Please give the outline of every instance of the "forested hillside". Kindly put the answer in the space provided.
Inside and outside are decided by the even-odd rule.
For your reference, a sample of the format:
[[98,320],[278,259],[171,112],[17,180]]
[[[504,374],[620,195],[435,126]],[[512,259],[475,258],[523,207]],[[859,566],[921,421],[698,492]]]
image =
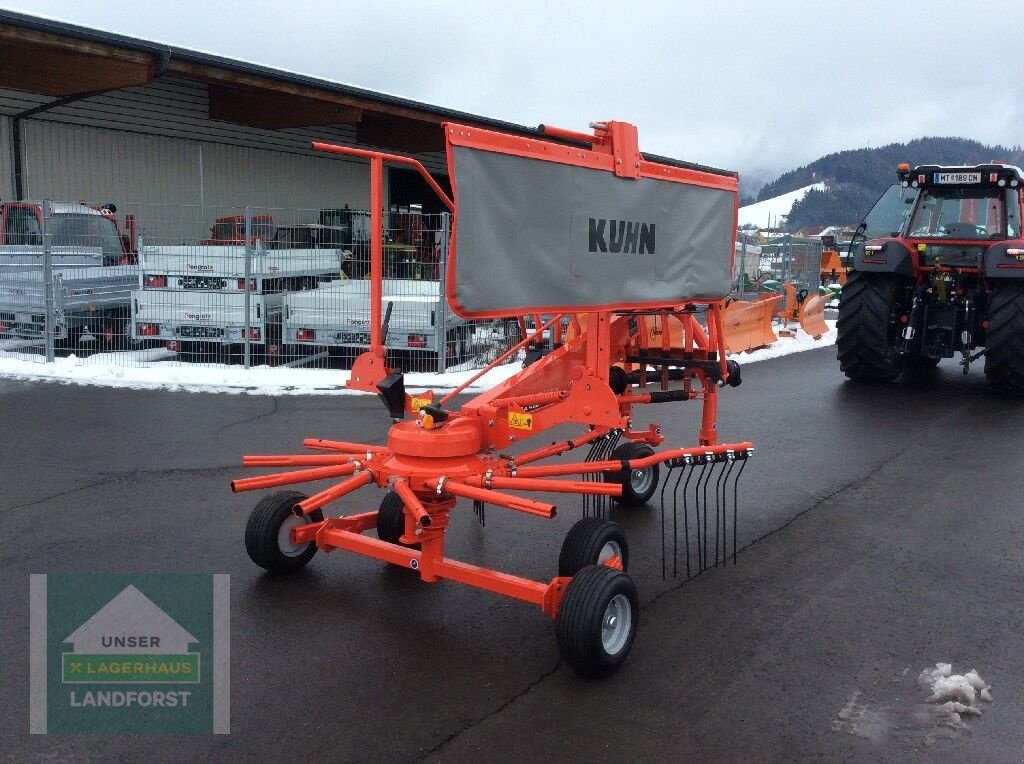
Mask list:
[[976,141],[959,138],[926,137],[905,143],[895,143],[875,148],[843,151],[825,156],[807,165],[786,173],[763,187],[757,195],[757,202],[821,181],[827,181],[828,189],[824,191],[812,191],[794,205],[787,221],[787,229],[794,231],[807,225],[856,225],[885,188],[895,181],[895,168],[898,163],[923,164],[975,164],[998,160],[1024,166],[1024,151],[1019,145],[1012,148],[985,145]]

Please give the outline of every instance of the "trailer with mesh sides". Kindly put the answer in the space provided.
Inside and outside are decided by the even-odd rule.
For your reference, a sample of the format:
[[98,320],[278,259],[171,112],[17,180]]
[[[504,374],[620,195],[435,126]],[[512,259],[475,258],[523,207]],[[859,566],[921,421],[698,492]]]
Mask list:
[[140,278],[132,297],[132,336],[137,339],[163,341],[169,349],[188,355],[210,354],[219,357],[229,348],[247,342],[259,352],[274,354],[280,350],[281,320],[285,298],[288,293],[314,289],[323,282],[341,277],[345,256],[340,248],[268,249],[258,238],[248,247],[241,245],[204,244],[187,246],[143,246],[139,251]]
[[[40,340],[46,337],[48,310],[50,314],[50,332],[54,340],[73,348],[86,347],[123,348],[126,344],[131,291],[139,279],[130,234],[122,236],[113,204],[98,208],[70,202],[21,201],[0,203],[0,339]],[[46,283],[53,284],[48,303]]]
[[[469,358],[474,347],[471,323],[446,309],[441,282],[436,280],[404,279],[383,279],[382,300],[387,328],[384,344],[389,350],[412,352],[428,362],[444,352],[449,363],[461,363]],[[333,351],[363,351],[370,345],[371,299],[370,281],[363,279],[343,279],[324,284],[314,290],[289,294],[284,298],[283,339],[285,346],[326,348]]]

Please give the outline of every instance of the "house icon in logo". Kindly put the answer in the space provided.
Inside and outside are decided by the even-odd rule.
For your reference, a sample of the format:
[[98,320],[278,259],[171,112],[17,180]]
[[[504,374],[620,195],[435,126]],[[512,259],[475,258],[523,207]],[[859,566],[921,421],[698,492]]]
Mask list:
[[74,644],[73,652],[77,654],[99,655],[112,654],[180,655],[189,653],[189,644],[199,641],[133,585],[129,585],[62,641]]

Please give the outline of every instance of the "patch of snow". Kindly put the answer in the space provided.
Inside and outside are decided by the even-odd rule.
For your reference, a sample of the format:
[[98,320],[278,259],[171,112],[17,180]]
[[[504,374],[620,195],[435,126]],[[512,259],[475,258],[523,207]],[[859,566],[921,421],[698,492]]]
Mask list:
[[918,681],[922,687],[929,688],[937,679],[950,676],[952,672],[952,665],[948,663],[936,663],[934,669],[924,669],[918,677]]
[[[836,336],[835,321],[825,321],[830,330],[816,340],[801,329],[795,328],[795,336],[789,337],[780,337],[778,341],[767,347],[740,353],[730,353],[729,357],[735,359],[740,362],[741,366],[749,363],[762,361],[780,357],[803,351],[836,344]],[[775,327],[777,332],[779,327]]]
[[936,663],[935,668],[922,670],[917,682],[927,691],[931,691],[931,695],[925,699],[927,703],[940,704],[939,708],[948,718],[951,724],[957,725],[962,724],[961,715],[981,716],[982,710],[977,701],[992,702],[991,687],[985,683],[976,670],[971,670],[962,675],[952,673],[952,665],[948,663]]
[[977,700],[976,691],[961,674],[947,677],[939,677],[932,684],[932,695],[926,698],[926,702],[942,703],[948,701],[961,701],[972,706]]
[[[28,354],[5,353],[0,356],[0,378],[31,381],[46,381],[120,388],[238,394],[281,395],[342,395],[365,394],[345,388],[351,372],[339,370],[260,366],[246,370],[238,365],[180,363],[169,359],[172,355],[161,349],[97,354],[87,358],[65,357],[48,364]],[[744,365],[835,344],[834,322],[827,322],[831,330],[818,341],[798,330],[794,338],[785,337],[767,348],[730,356]],[[415,372],[405,373],[405,385],[410,391],[435,390],[450,390],[464,383],[479,371],[466,365],[444,374]],[[510,363],[492,369],[466,389],[475,393],[493,387],[522,370],[519,363]]]
[[972,669],[964,675],[965,680],[977,691],[979,692],[987,687],[986,683],[981,678],[978,674],[977,671]]
[[811,190],[824,191],[827,187],[826,183],[820,182],[781,195],[739,208],[738,226],[751,225],[759,227],[773,227],[778,225],[780,219],[790,214],[793,204],[802,199]]
[[944,709],[950,712],[962,715],[979,716],[982,714],[981,709],[974,706],[966,705],[964,703],[956,701],[949,701],[940,706]]

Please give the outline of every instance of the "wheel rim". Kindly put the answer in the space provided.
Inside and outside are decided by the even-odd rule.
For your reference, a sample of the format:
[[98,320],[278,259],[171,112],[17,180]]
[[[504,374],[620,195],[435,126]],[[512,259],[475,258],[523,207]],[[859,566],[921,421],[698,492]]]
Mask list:
[[598,564],[603,564],[614,557],[618,557],[621,561],[622,557],[622,552],[621,547],[618,542],[611,540],[603,545],[599,553],[598,560],[597,559]]
[[311,542],[307,542],[300,544],[293,543],[291,539],[291,531],[296,528],[301,526],[307,524],[307,518],[291,515],[282,522],[278,532],[278,545],[282,554],[288,557],[296,557],[301,555],[309,546]]
[[602,644],[606,654],[615,655],[621,651],[625,645],[632,628],[632,608],[629,599],[623,594],[616,594],[607,606],[602,619]]
[[650,488],[654,479],[654,471],[652,467],[642,469],[632,470],[630,474],[630,484],[634,493],[638,495],[644,495]]

